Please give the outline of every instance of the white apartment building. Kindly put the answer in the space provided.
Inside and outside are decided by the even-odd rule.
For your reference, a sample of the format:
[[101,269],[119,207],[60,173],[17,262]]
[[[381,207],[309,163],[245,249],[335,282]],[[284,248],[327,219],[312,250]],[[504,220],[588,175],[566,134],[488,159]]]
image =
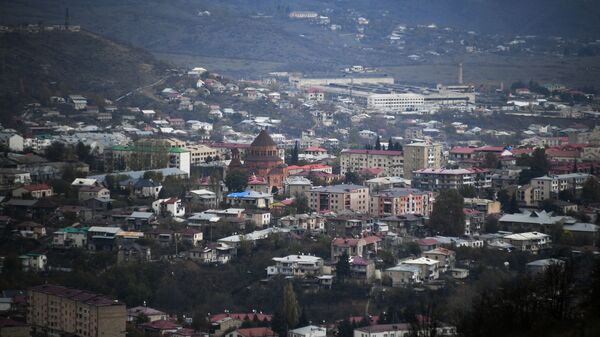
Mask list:
[[505,236],[502,240],[503,241],[514,246],[515,249],[522,251],[527,251],[536,254],[542,249],[546,248],[550,245],[551,241],[550,236],[546,234],[538,232],[526,232],[524,233],[518,233]]
[[363,169],[372,168],[380,168],[384,170],[382,175],[389,176],[401,176],[403,173],[403,168],[404,160],[402,151],[375,150],[357,149],[346,149],[341,151],[340,158],[341,174],[345,174],[348,172],[358,172]]
[[417,110],[424,105],[424,96],[419,94],[405,93],[398,94],[392,93],[394,94],[371,94],[366,97],[367,103],[367,107],[376,109],[385,110],[412,111]]
[[273,276],[278,275],[302,278],[309,276],[318,276],[322,274],[323,263],[323,259],[319,257],[308,255],[290,255],[285,257],[274,257],[273,260],[276,264],[272,266],[267,267],[267,276]]

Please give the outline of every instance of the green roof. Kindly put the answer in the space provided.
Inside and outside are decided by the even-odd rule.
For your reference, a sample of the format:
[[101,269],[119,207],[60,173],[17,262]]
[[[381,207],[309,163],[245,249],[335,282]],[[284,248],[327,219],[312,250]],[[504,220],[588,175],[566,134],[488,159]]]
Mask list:
[[111,148],[114,151],[120,151],[143,152],[163,152],[166,150],[170,153],[185,153],[190,151],[184,148],[170,147],[161,147],[139,146],[132,146],[118,145]]
[[71,227],[68,227],[61,229],[57,232],[72,233],[78,233],[87,234],[88,230],[88,227],[79,228]]

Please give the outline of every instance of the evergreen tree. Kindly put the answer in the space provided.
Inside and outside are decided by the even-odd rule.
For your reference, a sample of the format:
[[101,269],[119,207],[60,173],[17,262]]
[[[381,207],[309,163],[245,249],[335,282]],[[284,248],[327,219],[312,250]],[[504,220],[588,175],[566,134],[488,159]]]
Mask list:
[[386,148],[390,151],[394,150],[395,149],[394,144],[392,140],[392,139],[391,135],[388,141],[388,148]]
[[284,288],[283,301],[283,306],[282,310],[284,323],[285,323],[286,331],[293,328],[297,326],[300,316],[300,308],[296,298],[296,294],[295,293],[291,282],[288,282]]
[[442,190],[438,196],[434,205],[433,211],[430,218],[429,224],[430,228],[443,235],[454,236],[460,236],[464,234],[464,230],[465,216],[463,210],[464,204],[464,200],[461,194],[456,190]]
[[299,152],[298,143],[297,140],[291,154],[290,163],[293,165],[297,165],[299,161]]
[[375,143],[375,150],[380,150],[382,149],[380,139],[380,137],[378,136]]
[[336,275],[338,279],[339,280],[343,282],[350,274],[350,270],[349,257],[348,255],[345,251],[339,258],[339,259],[336,265]]

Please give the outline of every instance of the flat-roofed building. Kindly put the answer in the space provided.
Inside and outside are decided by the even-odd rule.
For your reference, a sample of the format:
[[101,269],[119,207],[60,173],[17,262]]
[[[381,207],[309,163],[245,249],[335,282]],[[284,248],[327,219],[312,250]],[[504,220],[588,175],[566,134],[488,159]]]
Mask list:
[[370,196],[370,214],[376,217],[397,216],[409,214],[416,214],[429,216],[433,207],[433,196],[432,192],[409,188],[395,188],[381,191]]
[[369,209],[369,191],[367,187],[359,185],[349,184],[342,184],[337,185],[312,188],[307,194],[310,208],[317,211],[330,211],[337,212],[345,210],[350,210],[361,213],[367,213]]
[[407,144],[403,146],[404,160],[404,179],[411,179],[414,171],[425,169],[438,169],[442,167],[443,162],[442,145],[438,143],[427,143],[422,142],[418,143]]
[[402,151],[375,150],[357,149],[344,149],[340,154],[340,173],[345,174],[349,172],[358,172],[365,169],[374,168],[378,168],[383,169],[382,175],[387,176],[401,176],[403,172],[403,155]]
[[27,298],[28,308],[27,321],[32,327],[33,334],[52,335],[69,335],[91,337],[124,337],[126,333],[125,328],[127,317],[127,311],[124,303],[96,294],[80,290],[55,285],[46,284],[29,288]]
[[487,188],[491,187],[491,175],[489,170],[480,168],[472,168],[470,169],[423,169],[414,171],[412,179],[412,187],[425,190],[436,191],[447,189],[458,189],[464,186],[472,186],[476,188]]

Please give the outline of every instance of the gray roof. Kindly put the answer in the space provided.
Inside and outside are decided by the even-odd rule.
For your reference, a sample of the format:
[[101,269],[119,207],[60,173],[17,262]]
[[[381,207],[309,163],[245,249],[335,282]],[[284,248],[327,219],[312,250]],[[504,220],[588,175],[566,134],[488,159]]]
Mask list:
[[337,193],[351,192],[353,190],[360,189],[364,189],[368,187],[366,187],[361,185],[351,184],[338,184],[340,185],[326,186],[316,187],[311,189],[310,191],[313,192]]
[[587,232],[594,233],[599,231],[599,226],[591,223],[574,223],[576,224],[565,225],[564,224],[563,229],[567,231],[580,232]]

